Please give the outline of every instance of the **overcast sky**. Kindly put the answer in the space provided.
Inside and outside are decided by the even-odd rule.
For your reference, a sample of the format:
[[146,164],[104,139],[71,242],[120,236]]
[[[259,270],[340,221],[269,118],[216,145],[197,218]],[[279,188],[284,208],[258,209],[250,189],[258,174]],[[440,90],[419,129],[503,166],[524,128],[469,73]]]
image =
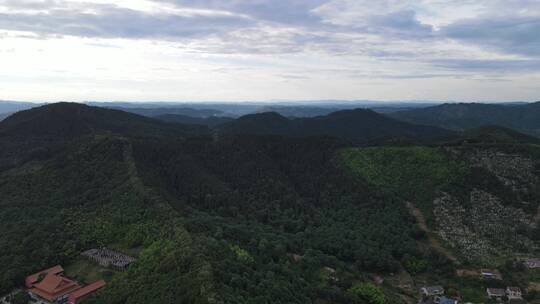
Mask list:
[[305,100],[338,99],[480,101],[540,100],[540,0],[202,0],[0,0],[0,99],[46,101],[124,100],[129,101]]

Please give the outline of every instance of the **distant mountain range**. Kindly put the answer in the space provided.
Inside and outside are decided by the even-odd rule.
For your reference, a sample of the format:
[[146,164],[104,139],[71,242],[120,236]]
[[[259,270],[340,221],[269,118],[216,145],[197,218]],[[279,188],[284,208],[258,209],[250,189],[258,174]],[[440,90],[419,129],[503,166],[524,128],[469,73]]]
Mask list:
[[166,114],[162,115],[156,116],[154,118],[165,122],[186,124],[203,125],[213,127],[235,120],[233,118],[225,117],[214,116],[210,117],[194,117],[186,115],[172,114]]
[[[29,109],[36,106],[39,106],[39,104],[26,102],[6,101],[4,101],[0,100],[0,114],[11,113],[23,110]],[[0,119],[1,121],[1,117],[0,115]]]
[[6,118],[12,114],[11,112],[7,112],[5,113],[0,113],[0,121],[4,120]]
[[453,132],[436,127],[416,125],[395,120],[382,115],[370,110],[362,109],[345,110],[332,113],[328,115],[309,118],[302,118],[290,119],[274,112],[247,115],[235,120],[216,127],[220,132],[228,134],[280,135],[297,137],[312,136],[333,136],[355,141],[360,141],[389,138],[430,139],[440,137],[451,136]]
[[537,103],[500,105],[494,104],[463,103],[457,104],[445,104],[431,107],[401,111],[389,114],[390,117],[411,123],[436,126],[453,130],[463,130],[471,128],[475,128],[486,125],[498,125],[532,135],[540,136],[540,102],[535,102]]
[[167,107],[145,108],[116,107],[111,107],[111,109],[121,110],[127,112],[149,117],[155,117],[163,115],[179,115],[197,118],[203,118],[217,116],[221,116],[225,113],[219,110],[209,109],[199,109],[179,107]]

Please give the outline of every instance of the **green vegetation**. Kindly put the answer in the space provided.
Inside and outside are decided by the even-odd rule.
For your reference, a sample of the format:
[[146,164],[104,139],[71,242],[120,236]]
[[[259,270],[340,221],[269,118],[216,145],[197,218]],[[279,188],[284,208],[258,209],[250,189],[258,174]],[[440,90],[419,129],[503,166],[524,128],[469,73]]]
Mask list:
[[[340,156],[344,165],[358,176],[362,178],[372,185],[377,187],[383,192],[400,199],[410,201],[421,208],[425,215],[429,215],[431,211],[430,205],[438,190],[443,190],[458,184],[463,184],[469,172],[468,166],[465,162],[454,160],[437,148],[425,147],[372,147],[368,148],[355,148],[345,149],[340,152]],[[426,218],[431,221],[431,216]]]
[[[4,129],[0,124],[0,143],[7,143],[0,153],[0,236],[0,295],[21,285],[26,275],[57,264],[65,265],[68,274],[84,282],[105,278],[109,284],[87,303],[111,304],[235,303],[323,303],[400,304],[417,296],[417,284],[443,284],[451,295],[461,295],[465,301],[480,302],[485,287],[494,283],[471,278],[455,278],[453,262],[426,238],[426,225],[419,226],[403,201],[413,202],[431,221],[432,201],[439,191],[449,192],[467,207],[465,198],[473,187],[491,193],[516,206],[522,197],[530,198],[528,209],[536,209],[538,191],[520,197],[487,169],[469,168],[467,158],[478,146],[350,148],[349,144],[331,138],[291,138],[252,136],[181,137],[179,132],[172,124],[162,131],[162,123],[114,112],[112,118],[129,121],[127,132],[120,122],[108,123],[108,113],[86,110],[82,112],[84,123],[75,134],[65,131],[66,124],[54,123],[51,132],[43,128],[43,137],[25,137],[43,124],[32,124],[32,118],[42,122],[51,118],[36,110],[28,120],[21,114]],[[137,261],[124,272],[103,269],[79,257],[83,250],[104,246],[138,257]],[[538,275],[509,267],[502,269],[506,284],[523,286]],[[539,148],[506,145],[505,149],[537,155]],[[519,233],[538,237],[538,231],[520,227]]]
[[361,303],[365,302],[369,304],[383,304],[387,303],[386,298],[382,290],[378,287],[372,283],[355,283],[348,291],[353,297],[356,303]]

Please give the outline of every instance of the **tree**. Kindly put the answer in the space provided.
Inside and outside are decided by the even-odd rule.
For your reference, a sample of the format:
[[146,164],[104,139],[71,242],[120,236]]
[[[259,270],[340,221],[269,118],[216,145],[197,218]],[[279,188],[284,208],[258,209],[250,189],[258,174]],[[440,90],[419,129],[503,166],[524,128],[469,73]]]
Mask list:
[[347,292],[359,303],[363,303],[360,301],[365,301],[370,304],[386,304],[386,298],[383,292],[379,287],[372,283],[366,282],[368,283],[357,283],[352,286]]

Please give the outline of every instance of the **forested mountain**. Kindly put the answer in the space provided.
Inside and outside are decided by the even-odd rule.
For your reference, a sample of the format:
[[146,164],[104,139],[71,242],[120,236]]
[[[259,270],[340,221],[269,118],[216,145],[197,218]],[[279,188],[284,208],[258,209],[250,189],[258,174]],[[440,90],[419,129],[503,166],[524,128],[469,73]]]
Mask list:
[[[70,104],[59,104],[22,112],[0,124],[0,146],[13,154],[2,154],[7,165],[0,168],[0,295],[23,284],[24,276],[59,263],[65,265],[69,274],[84,282],[90,274],[106,280],[108,285],[85,303],[108,304],[241,303],[334,303],[383,304],[418,303],[420,286],[442,284],[465,302],[483,303],[485,289],[495,283],[474,277],[457,276],[457,268],[472,272],[481,267],[497,267],[503,272],[504,280],[495,284],[526,287],[538,281],[538,274],[515,266],[516,257],[534,257],[540,254],[537,210],[540,205],[540,148],[531,137],[496,127],[473,130],[446,143],[366,146],[327,136],[287,136],[225,133],[219,136],[196,128],[162,122],[118,111]],[[298,125],[328,136],[321,126],[333,126],[343,134],[360,124],[362,133],[375,134],[379,130],[386,136],[401,136],[412,129],[395,134],[393,126],[412,127],[365,111],[355,110],[319,117]],[[137,256],[137,261],[123,273],[90,265],[81,268],[81,251],[104,246]],[[243,125],[266,134],[293,121],[271,113],[240,118]],[[370,130],[358,121],[371,123],[384,122],[380,129]],[[525,296],[532,300],[539,295],[530,290]],[[41,152],[25,153],[38,147]],[[11,145],[12,138],[22,146]]]
[[540,102],[526,104],[511,104],[505,105],[472,103],[448,104],[430,107],[397,112],[389,114],[389,116],[398,119],[411,123],[437,126],[453,130],[462,130],[479,127],[486,125],[497,125],[509,128],[532,135],[540,136]]
[[144,116],[151,117],[155,117],[163,115],[179,115],[197,118],[203,118],[221,115],[225,114],[221,111],[212,109],[197,109],[181,107],[159,107],[143,108],[121,107],[113,107],[113,109],[124,111]]
[[241,117],[234,121],[218,126],[218,130],[223,133],[230,134],[282,135],[295,137],[306,136],[333,136],[355,141],[364,141],[376,139],[393,138],[426,139],[430,139],[452,135],[452,132],[440,128],[427,126],[415,125],[394,120],[372,111],[364,109],[346,110],[335,112],[325,116],[319,116],[311,118],[303,118],[289,119],[277,113],[272,112],[248,115]]
[[221,124],[229,122],[233,120],[233,118],[225,117],[214,116],[208,117],[196,117],[184,115],[174,114],[165,114],[163,115],[155,116],[156,119],[167,122],[174,123],[202,125],[213,127],[217,126]]
[[3,147],[0,151],[0,168],[33,154],[40,155],[50,153],[54,149],[72,139],[85,135],[94,134],[113,133],[136,136],[179,136],[191,134],[203,134],[209,131],[202,126],[175,124],[166,123],[161,121],[117,110],[113,110],[72,103],[58,103],[39,107],[16,113],[0,122],[0,143]]

